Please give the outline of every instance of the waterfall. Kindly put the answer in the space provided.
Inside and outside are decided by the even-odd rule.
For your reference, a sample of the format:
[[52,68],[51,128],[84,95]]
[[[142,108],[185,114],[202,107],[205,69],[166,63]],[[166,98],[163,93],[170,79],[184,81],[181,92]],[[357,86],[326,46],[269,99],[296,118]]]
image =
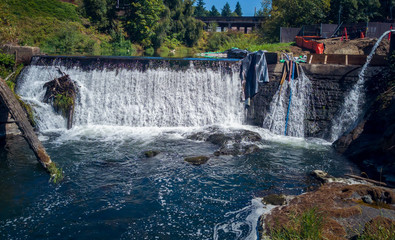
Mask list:
[[[54,112],[51,106],[42,102],[45,91],[43,84],[60,76],[57,70],[58,67],[67,74],[75,81],[78,87],[74,118],[74,126],[101,125],[108,125],[142,127],[152,127],[201,126],[215,124],[241,124],[243,117],[243,105],[240,101],[240,93],[241,89],[237,62],[222,66],[220,62],[196,60],[184,61],[183,60],[162,62],[158,60],[150,64],[156,66],[152,68],[142,66],[138,60],[127,60],[138,62],[131,64],[135,67],[127,67],[127,64],[111,64],[105,65],[95,62],[89,65],[84,64],[72,59],[65,61],[61,59],[54,59],[49,66],[36,60],[24,70],[18,82],[17,91],[22,98],[33,106],[35,116],[40,130],[52,130],[66,127],[66,120]],[[178,62],[184,66],[179,67]],[[147,62],[155,60],[143,60]]]
[[263,127],[268,129],[272,132],[279,135],[284,135],[287,113],[289,102],[289,96],[292,88],[292,100],[290,108],[287,135],[297,137],[304,137],[305,128],[304,127],[304,122],[306,111],[310,104],[309,100],[312,90],[312,85],[309,79],[305,74],[302,68],[300,66],[300,76],[296,79],[290,82],[284,81],[282,89],[278,88],[272,99],[269,112],[266,115],[263,122]]
[[363,66],[359,74],[357,83],[353,86],[350,92],[346,96],[340,111],[337,115],[337,117],[334,117],[332,123],[331,137],[331,141],[337,140],[340,136],[354,128],[358,122],[358,118],[359,119],[363,113],[363,107],[365,103],[366,99],[364,86],[365,84],[365,76],[367,68],[372,59],[375,52],[384,37],[392,31],[387,31],[380,37],[372,49],[370,53],[367,58],[366,62]]

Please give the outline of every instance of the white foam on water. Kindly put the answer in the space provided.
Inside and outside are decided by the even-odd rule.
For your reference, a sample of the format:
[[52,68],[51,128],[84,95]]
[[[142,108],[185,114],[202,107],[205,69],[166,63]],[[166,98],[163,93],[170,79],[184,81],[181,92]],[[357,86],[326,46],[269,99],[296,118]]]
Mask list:
[[[223,239],[220,234],[231,234],[233,235],[232,239],[257,240],[259,236],[258,231],[259,218],[263,215],[269,213],[274,207],[270,205],[264,205],[261,198],[255,198],[251,200],[251,204],[239,210],[226,213],[224,217],[228,220],[225,222],[216,224],[214,228],[214,232],[213,237],[214,240]],[[248,227],[248,233],[246,234],[243,228]]]

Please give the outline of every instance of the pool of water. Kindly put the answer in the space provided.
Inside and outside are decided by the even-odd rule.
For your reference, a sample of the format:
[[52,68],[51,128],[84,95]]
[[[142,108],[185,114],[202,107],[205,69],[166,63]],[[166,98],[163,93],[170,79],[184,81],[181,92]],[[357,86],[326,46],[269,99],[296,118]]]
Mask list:
[[[41,133],[40,137],[52,159],[64,170],[65,178],[60,184],[48,183],[49,176],[39,165],[30,149],[21,137],[12,137],[1,143],[0,158],[0,239],[257,239],[256,228],[258,217],[266,210],[258,198],[271,193],[300,194],[312,183],[308,174],[311,170],[321,169],[337,176],[357,170],[352,164],[331,149],[328,143],[316,140],[306,140],[273,135],[261,129],[242,126],[236,128],[247,128],[260,133],[263,139],[259,144],[260,151],[246,156],[225,156],[213,157],[213,153],[219,147],[211,143],[188,140],[187,135],[200,130],[196,128],[137,128],[102,126],[88,126],[53,132]],[[210,155],[210,159],[205,165],[193,166],[184,161],[185,156]],[[152,158],[146,158],[143,152],[148,150],[159,150],[160,154]],[[236,127],[224,127],[229,132]]]

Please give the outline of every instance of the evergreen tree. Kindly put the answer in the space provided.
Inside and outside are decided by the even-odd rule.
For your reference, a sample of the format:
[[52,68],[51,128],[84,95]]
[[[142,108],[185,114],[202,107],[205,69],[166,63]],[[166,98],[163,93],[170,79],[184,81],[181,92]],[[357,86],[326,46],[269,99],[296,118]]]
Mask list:
[[238,15],[236,16],[242,16],[242,11],[241,6],[239,2],[237,2],[234,13]]
[[223,8],[221,14],[222,15],[220,16],[227,17],[231,16],[232,12],[230,6],[228,2],[227,1]]
[[209,16],[215,17],[220,16],[220,14],[216,7],[213,5],[210,12],[209,11]]
[[204,0],[198,0],[197,2],[197,6],[195,8],[194,16],[198,17],[202,17],[206,16],[206,10],[204,6],[205,5]]

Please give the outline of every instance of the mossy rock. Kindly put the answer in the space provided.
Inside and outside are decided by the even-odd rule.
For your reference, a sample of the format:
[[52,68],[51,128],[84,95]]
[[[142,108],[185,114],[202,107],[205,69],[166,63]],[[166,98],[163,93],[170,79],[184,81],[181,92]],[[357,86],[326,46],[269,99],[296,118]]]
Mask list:
[[286,202],[286,197],[284,195],[273,194],[263,197],[262,202],[262,203],[266,204],[277,205],[284,205]]
[[149,151],[145,151],[144,154],[147,158],[151,158],[154,157],[160,153],[160,152],[155,150],[151,150]]
[[193,165],[194,165],[198,166],[206,163],[209,159],[209,157],[205,156],[198,156],[194,157],[188,157],[183,160],[185,161]]

